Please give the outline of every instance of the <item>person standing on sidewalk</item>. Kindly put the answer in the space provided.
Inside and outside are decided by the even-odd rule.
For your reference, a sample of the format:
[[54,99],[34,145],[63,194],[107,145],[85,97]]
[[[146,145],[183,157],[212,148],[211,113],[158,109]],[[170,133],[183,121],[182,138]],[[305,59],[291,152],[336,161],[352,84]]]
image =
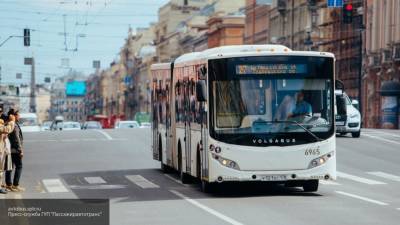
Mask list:
[[19,181],[21,176],[22,170],[23,147],[23,137],[21,129],[18,123],[20,117],[19,112],[13,109],[10,109],[8,113],[9,118],[10,117],[15,117],[15,125],[13,131],[9,134],[9,138],[11,146],[11,153],[12,163],[15,167],[15,170],[13,180],[12,177],[12,171],[6,171],[6,187],[8,191],[12,191],[17,192],[25,190],[19,186]]
[[4,171],[10,170],[11,166],[11,154],[10,149],[7,149],[7,145],[8,135],[10,133],[14,130],[15,122],[15,117],[12,115],[7,119],[9,123],[5,124],[4,121],[5,123],[3,115],[1,120],[0,118],[0,182],[1,186],[0,190],[0,194],[6,194],[8,189],[4,188],[7,185],[3,185],[3,177]]

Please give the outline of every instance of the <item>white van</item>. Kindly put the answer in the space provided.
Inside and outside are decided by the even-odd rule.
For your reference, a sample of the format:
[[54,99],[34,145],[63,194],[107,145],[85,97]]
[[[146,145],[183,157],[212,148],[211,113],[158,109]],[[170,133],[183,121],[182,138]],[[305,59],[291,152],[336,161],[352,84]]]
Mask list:
[[346,93],[340,90],[335,90],[336,102],[336,132],[342,135],[346,135],[347,133],[351,133],[352,137],[356,138],[360,137],[361,129],[361,115],[357,107],[359,103],[357,100],[351,100]]
[[41,131],[41,129],[39,125],[37,115],[34,113],[20,113],[20,118],[19,123],[21,127],[22,132],[34,132]]

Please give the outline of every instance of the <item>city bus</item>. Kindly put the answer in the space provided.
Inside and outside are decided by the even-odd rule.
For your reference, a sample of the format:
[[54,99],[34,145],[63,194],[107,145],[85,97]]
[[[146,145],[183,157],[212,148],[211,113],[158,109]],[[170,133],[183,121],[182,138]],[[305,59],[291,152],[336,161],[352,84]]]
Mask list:
[[301,187],[307,192],[314,192],[318,190],[319,180],[336,180],[335,111],[335,98],[334,55],[326,52],[294,51],[282,45],[240,45],[220,47],[183,55],[170,63],[152,64],[151,69],[152,82],[151,86],[152,118],[152,143],[153,159],[161,161],[161,168],[165,173],[174,170],[178,171],[182,183],[190,182],[196,178],[200,180],[202,192],[212,192],[220,183],[248,181],[269,182],[282,183],[291,187]]

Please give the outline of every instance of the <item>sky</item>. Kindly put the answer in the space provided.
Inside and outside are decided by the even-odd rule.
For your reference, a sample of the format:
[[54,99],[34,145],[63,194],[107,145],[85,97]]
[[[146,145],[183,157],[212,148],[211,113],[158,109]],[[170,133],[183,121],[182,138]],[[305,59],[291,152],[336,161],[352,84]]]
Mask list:
[[[65,75],[71,68],[87,75],[94,72],[92,65],[92,60],[101,60],[101,68],[107,68],[112,61],[117,58],[119,52],[128,34],[129,26],[134,30],[138,27],[148,27],[150,23],[157,21],[157,14],[160,7],[168,2],[168,0],[0,0],[0,43],[12,35],[22,36],[24,27],[31,29],[31,47],[23,47],[23,39],[18,37],[12,38],[0,47],[1,84],[30,84],[30,66],[24,65],[24,57],[34,57],[36,64],[36,83],[43,83],[46,76],[51,78],[52,82],[55,77]],[[62,65],[62,59],[68,59],[69,67]],[[22,73],[22,79],[16,79],[16,73]]]

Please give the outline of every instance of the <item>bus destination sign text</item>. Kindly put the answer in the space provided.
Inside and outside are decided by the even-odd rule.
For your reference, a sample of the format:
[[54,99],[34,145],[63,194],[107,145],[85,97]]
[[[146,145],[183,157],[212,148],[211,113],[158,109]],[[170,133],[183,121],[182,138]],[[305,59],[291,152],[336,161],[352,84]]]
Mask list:
[[306,64],[259,64],[255,65],[236,65],[236,74],[241,75],[259,75],[278,74],[302,74],[307,73],[307,69]]

